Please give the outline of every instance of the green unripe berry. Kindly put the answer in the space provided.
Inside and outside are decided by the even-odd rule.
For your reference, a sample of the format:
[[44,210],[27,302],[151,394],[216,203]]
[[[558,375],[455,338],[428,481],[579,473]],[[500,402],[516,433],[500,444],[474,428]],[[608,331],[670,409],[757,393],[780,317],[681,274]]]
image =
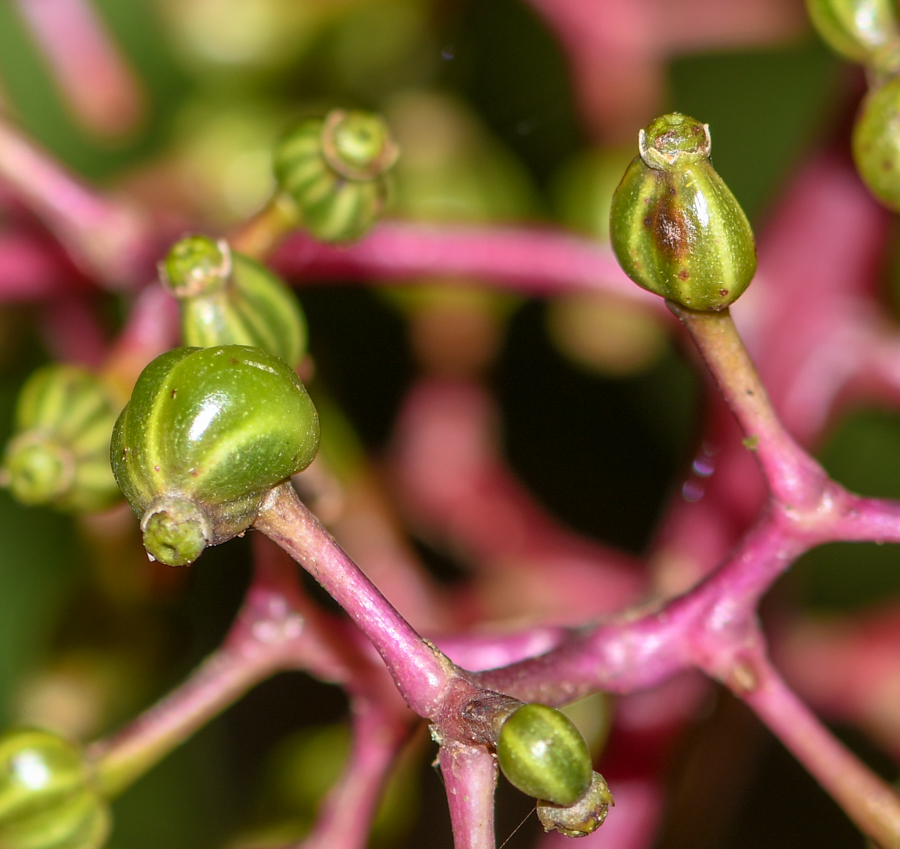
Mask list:
[[216,545],[244,532],[254,520],[267,492],[310,464],[318,449],[319,425],[316,409],[295,372],[285,363],[262,349],[232,345],[209,348],[178,348],[153,360],[139,377],[131,399],[116,423],[111,446],[111,462],[116,479],[141,522],[145,546],[152,557],[172,566],[192,563],[207,545]]
[[231,258],[227,243],[215,241],[205,236],[192,236],[181,239],[172,246],[160,267],[160,275],[163,282],[172,294],[179,299],[208,294],[223,289],[231,271]]
[[655,119],[639,136],[639,156],[632,161],[613,196],[610,219],[610,236],[616,256],[625,273],[640,286],[688,309],[703,311],[722,310],[736,300],[748,286],[756,270],[756,254],[753,234],[743,210],[709,162],[710,142],[708,126],[686,116],[675,113]]
[[497,755],[500,768],[510,783],[527,795],[563,806],[574,805],[590,788],[592,774],[591,758],[586,743],[575,725],[559,710],[540,704],[524,704],[509,715],[501,728],[497,744]]
[[885,45],[900,35],[896,0],[807,0],[807,11],[812,22],[821,37],[836,53],[851,61],[866,63]]
[[540,800],[536,807],[538,817],[546,832],[555,830],[567,837],[573,838],[586,836],[597,830],[604,822],[610,806],[615,805],[606,781],[599,773],[593,772],[589,790],[577,802],[570,806],[563,806]]
[[883,84],[870,90],[862,102],[854,127],[852,142],[853,158],[860,175],[868,188],[885,206],[894,211],[900,210],[900,77],[893,77]]
[[96,849],[104,844],[110,828],[108,805],[99,791],[93,770],[79,748],[55,734],[35,729],[19,729],[0,734],[0,848],[5,849]]
[[106,509],[121,497],[110,469],[108,458],[110,435],[121,405],[115,400],[111,391],[97,375],[77,366],[62,364],[49,364],[36,371],[27,381],[18,398],[15,414],[14,435],[6,448],[0,478],[16,499],[28,505],[48,505],[65,511],[88,512]]
[[285,284],[265,266],[242,254],[232,251],[225,240],[216,241],[204,236],[193,236],[181,240],[172,247],[160,267],[160,276],[163,283],[179,301],[183,340],[186,345],[194,347],[209,347],[232,344],[263,348],[297,369],[306,352],[307,328],[305,317],[295,296]]
[[384,206],[388,193],[387,172],[397,160],[397,148],[382,117],[367,112],[334,110],[323,119],[308,119],[282,140],[274,152],[273,169],[280,188],[294,200],[303,225],[320,241],[345,241],[359,238],[371,227]]

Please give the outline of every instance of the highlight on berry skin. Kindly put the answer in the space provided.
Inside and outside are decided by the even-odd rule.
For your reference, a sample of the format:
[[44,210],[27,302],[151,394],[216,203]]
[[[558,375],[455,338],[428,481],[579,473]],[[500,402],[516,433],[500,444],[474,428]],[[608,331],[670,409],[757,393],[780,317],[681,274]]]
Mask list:
[[575,725],[559,710],[540,704],[525,704],[515,710],[504,722],[498,737],[497,752],[499,767],[510,783],[525,794],[563,806],[573,805],[589,790],[592,776],[591,758],[587,745]]
[[5,849],[98,849],[105,844],[111,824],[108,803],[100,791],[94,769],[79,747],[54,733],[32,728],[16,728],[0,734],[0,845]]
[[865,63],[877,62],[877,57],[882,48],[900,37],[900,23],[896,0],[806,0],[807,11],[814,28],[831,49],[844,58],[854,62]]
[[110,452],[113,474],[141,523],[145,547],[152,558],[173,566],[192,563],[207,546],[219,544],[244,532],[252,524],[267,493],[310,464],[318,451],[319,417],[301,381],[290,366],[265,350],[244,346],[232,345],[207,348],[177,348],[152,361],[138,379],[132,396],[115,425]]
[[610,214],[610,236],[614,252],[625,273],[640,286],[690,310],[717,311],[727,308],[745,291],[756,271],[756,250],[752,229],[741,207],[710,162],[711,139],[708,126],[685,115],[674,113],[657,118],[639,134],[639,155],[631,162],[614,194]]

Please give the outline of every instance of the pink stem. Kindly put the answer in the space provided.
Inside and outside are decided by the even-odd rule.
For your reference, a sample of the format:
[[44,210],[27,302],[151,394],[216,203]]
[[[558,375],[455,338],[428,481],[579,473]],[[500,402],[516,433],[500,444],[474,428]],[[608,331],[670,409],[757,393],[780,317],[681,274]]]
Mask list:
[[422,276],[464,277],[482,281],[487,285],[530,295],[544,295],[586,290],[610,293],[646,304],[650,309],[661,310],[659,299],[633,285],[620,269],[609,247],[594,241],[547,229],[499,227],[443,227],[397,222],[384,222],[361,241],[347,246],[325,245],[300,232],[294,234],[277,250],[272,265],[288,277],[299,280],[389,280],[396,283],[413,280]]
[[47,225],[67,248],[75,261],[87,271],[97,275],[109,288],[114,289],[137,285],[146,273],[149,256],[153,254],[155,237],[147,221],[130,205],[102,196],[76,178],[5,120],[0,119],[0,180],[8,185]]
[[309,572],[342,607],[373,644],[387,666],[405,700],[420,716],[431,717],[437,714],[449,685],[458,675],[452,663],[414,630],[338,545],[299,499],[289,483],[273,489],[262,505],[254,526],[279,545]]
[[498,768],[494,756],[484,746],[474,746],[451,742],[441,746],[439,760],[447,794],[453,830],[455,849],[495,849],[494,821],[494,793],[498,776]]
[[370,663],[359,655],[352,640],[323,626],[313,609],[307,612],[292,564],[263,554],[257,561],[254,579],[239,613],[221,647],[202,663],[186,682],[114,736],[91,745],[90,755],[96,762],[103,790],[114,797],[172,750],[257,683],[280,669],[299,668],[310,669],[325,680],[344,682],[351,691],[369,687],[373,693],[388,692],[384,688]]
[[145,105],[143,93],[137,80],[108,34],[90,2],[86,0],[17,0],[18,7],[51,67],[56,81],[74,114],[86,128],[104,136],[115,136],[133,131],[143,115]]
[[395,760],[399,747],[409,734],[409,721],[399,721],[396,715],[390,715],[376,705],[360,700],[354,705],[353,728],[353,745],[341,777],[328,795],[318,815],[312,832],[297,845],[296,849],[364,849],[368,844],[372,823],[388,772]]
[[59,247],[48,238],[42,238],[24,231],[7,231],[0,234],[0,301],[5,303],[41,301],[65,293],[81,293],[90,290],[85,278],[71,263]]
[[745,701],[830,794],[862,831],[885,849],[900,847],[900,795],[867,768],[832,735],[786,685],[764,656],[758,655],[752,662],[754,685],[749,691],[736,686],[736,693]]

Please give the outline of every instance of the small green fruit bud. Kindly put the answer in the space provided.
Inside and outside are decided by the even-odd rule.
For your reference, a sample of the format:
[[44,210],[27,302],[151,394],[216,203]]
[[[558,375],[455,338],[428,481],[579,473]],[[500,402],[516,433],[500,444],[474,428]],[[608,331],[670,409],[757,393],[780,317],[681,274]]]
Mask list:
[[20,729],[0,734],[0,846],[4,849],[96,849],[104,844],[109,831],[110,821],[108,807],[98,788],[93,771],[80,749],[57,735],[40,730]]
[[863,101],[856,119],[852,140],[853,157],[861,178],[879,201],[893,211],[900,211],[900,120],[900,76],[890,79],[882,85],[870,90]]
[[315,237],[323,241],[344,241],[359,238],[370,228],[383,208],[388,193],[387,172],[396,161],[398,151],[381,116],[363,112],[334,110],[324,118],[305,121],[284,139],[275,150],[273,166],[278,185],[295,201],[303,224]]
[[130,401],[116,423],[111,446],[111,460],[115,477],[141,522],[145,546],[152,557],[172,566],[192,563],[207,545],[219,544],[243,532],[253,522],[266,492],[308,466],[316,454],[319,436],[318,415],[301,381],[287,364],[262,349],[233,345],[210,348],[178,348],[157,358],[141,373]]
[[232,251],[224,240],[216,242],[204,236],[195,236],[181,240],[173,246],[160,268],[161,281],[179,301],[183,339],[186,345],[194,347],[211,347],[232,344],[263,348],[297,369],[306,352],[307,332],[305,317],[295,296],[281,280],[264,266],[248,257]]
[[611,208],[610,232],[613,249],[625,273],[641,286],[688,309],[703,311],[721,310],[736,300],[749,284],[757,268],[754,236],[742,208],[710,164],[710,140],[708,126],[686,116],[674,113],[654,120],[639,136],[640,155],[630,164],[614,195]]
[[866,63],[886,44],[900,36],[896,0],[807,0],[807,11],[812,22],[821,37],[836,53],[851,61]]
[[592,775],[591,758],[585,741],[573,723],[559,710],[540,704],[526,704],[515,710],[506,720],[501,728],[497,745],[498,762],[501,770],[510,783],[527,795],[568,807],[578,801],[589,790]]
[[205,236],[193,236],[182,239],[173,245],[160,267],[160,276],[163,283],[175,297],[182,299],[208,294],[221,290],[230,276],[231,270],[231,258],[227,243],[221,241],[217,242]]
[[615,805],[606,781],[599,773],[593,772],[589,790],[572,806],[563,806],[540,800],[536,807],[539,820],[547,832],[555,830],[570,838],[583,837],[594,832],[603,824],[610,806]]
[[120,408],[109,389],[97,375],[74,365],[50,364],[36,371],[25,384],[16,403],[15,432],[6,449],[0,477],[16,499],[28,505],[49,505],[65,511],[88,512],[106,509],[121,497],[107,461],[110,436]]

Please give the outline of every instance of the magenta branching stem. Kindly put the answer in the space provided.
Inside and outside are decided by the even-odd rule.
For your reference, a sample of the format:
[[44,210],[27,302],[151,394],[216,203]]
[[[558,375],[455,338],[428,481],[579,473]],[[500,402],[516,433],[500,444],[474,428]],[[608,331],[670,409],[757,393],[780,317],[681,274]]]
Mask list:
[[825,472],[793,439],[782,426],[735,327],[728,309],[717,312],[695,312],[669,302],[669,307],[689,330],[715,381],[746,435],[745,445],[755,453],[773,497],[788,507],[804,509],[818,502],[827,480]]
[[[410,716],[376,658],[367,656],[365,640],[358,640],[304,600],[293,563],[258,544],[254,577],[242,606],[222,646],[205,661],[185,683],[114,736],[93,744],[89,752],[97,763],[101,782],[108,795],[117,795],[173,749],[257,683],[281,669],[307,669],[323,679],[342,684],[361,712],[367,711],[390,732],[387,739],[383,731],[372,743],[383,748],[393,741],[394,752],[407,732]],[[374,768],[366,773],[376,775],[370,783],[380,787],[382,779]],[[358,757],[379,759],[383,756],[364,750]]]
[[131,204],[104,196],[79,180],[6,121],[0,118],[0,181],[9,186],[43,221],[67,248],[76,262],[113,290],[136,286],[146,265],[147,253],[155,247],[156,237],[147,218]]
[[895,791],[867,768],[829,732],[788,687],[763,655],[755,657],[753,668],[755,686],[745,691],[734,688],[739,695],[832,796],[859,828],[885,849],[900,847],[900,799]]
[[498,775],[497,761],[484,746],[473,746],[450,741],[441,746],[439,760],[448,800],[455,845],[461,849],[495,849],[494,809],[494,796]]
[[290,483],[272,490],[262,505],[254,526],[283,548],[314,577],[341,606],[372,643],[385,662],[405,700],[422,717],[432,717],[437,714],[449,685],[459,674],[453,664],[433,645],[422,638],[397,611],[339,546],[299,499]]
[[397,715],[386,711],[380,706],[365,700],[356,700],[353,708],[352,727],[352,747],[341,776],[320,807],[313,830],[297,845],[296,849],[364,849],[368,844],[373,820],[389,769],[394,764],[399,747],[409,735],[410,722],[398,721]]

